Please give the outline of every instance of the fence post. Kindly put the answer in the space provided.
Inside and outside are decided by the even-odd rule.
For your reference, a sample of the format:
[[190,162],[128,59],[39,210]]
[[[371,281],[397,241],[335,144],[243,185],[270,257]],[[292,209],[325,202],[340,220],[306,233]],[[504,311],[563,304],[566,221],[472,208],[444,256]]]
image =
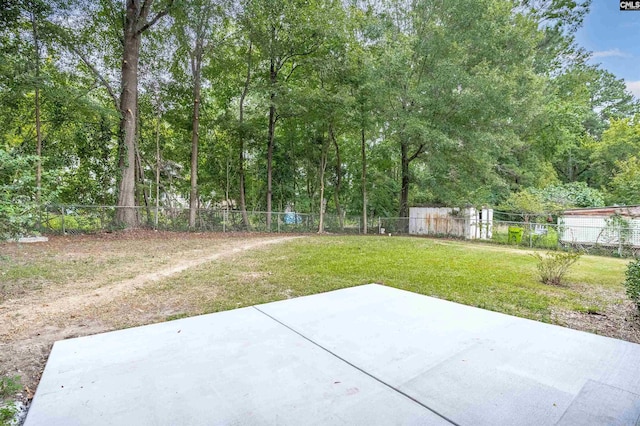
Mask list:
[[281,227],[280,229],[281,224],[280,219],[280,212],[278,212],[277,215],[277,233],[280,233],[281,231]]
[[378,233],[380,236],[381,232],[381,219],[379,215],[378,220]]
[[361,227],[362,225],[360,217],[358,217],[358,230],[359,232],[357,233],[361,234],[362,232]]
[[65,209],[64,205],[62,206],[61,207],[61,221],[62,235],[64,235],[66,234],[65,225]]
[[529,247],[532,248],[532,227],[531,223],[528,224],[529,230]]

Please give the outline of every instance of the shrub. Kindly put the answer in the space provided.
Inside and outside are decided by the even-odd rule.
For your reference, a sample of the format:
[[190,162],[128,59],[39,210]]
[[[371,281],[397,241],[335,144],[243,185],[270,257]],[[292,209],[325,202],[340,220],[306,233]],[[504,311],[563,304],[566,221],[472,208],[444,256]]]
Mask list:
[[640,312],[640,259],[628,263],[626,274],[626,278],[624,283],[626,288],[626,292],[628,296],[634,303]]
[[545,284],[556,285],[561,285],[564,277],[568,270],[582,255],[580,252],[547,252],[544,256],[539,253],[531,254],[538,261],[537,265],[538,274],[541,282]]

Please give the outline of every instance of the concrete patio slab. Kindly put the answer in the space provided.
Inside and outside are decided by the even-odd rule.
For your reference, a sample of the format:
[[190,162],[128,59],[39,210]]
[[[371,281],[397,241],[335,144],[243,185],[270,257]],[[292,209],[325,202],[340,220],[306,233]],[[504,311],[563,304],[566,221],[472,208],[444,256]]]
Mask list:
[[474,308],[379,285],[367,285],[241,309],[57,342],[53,349],[24,425],[260,425],[342,424],[349,425],[427,424],[493,425],[590,424],[636,424],[640,419],[640,345]]
[[379,285],[370,285],[295,299],[295,303],[270,303],[257,308],[342,358],[347,360],[458,424],[471,425],[532,425],[555,424],[562,418],[564,424],[572,424],[571,412],[562,417],[587,383],[591,382],[624,390],[628,402],[624,414],[603,399],[601,404],[589,403],[579,415],[580,419],[589,417],[589,409],[593,414],[590,424],[612,424],[601,415],[603,411],[613,418],[635,418],[633,425],[640,420],[639,398],[640,392],[640,345],[462,305]]
[[54,346],[25,423],[29,426],[116,425],[231,425],[280,424],[284,425],[369,424],[449,424],[422,406],[340,360],[252,308],[236,310],[57,342]]

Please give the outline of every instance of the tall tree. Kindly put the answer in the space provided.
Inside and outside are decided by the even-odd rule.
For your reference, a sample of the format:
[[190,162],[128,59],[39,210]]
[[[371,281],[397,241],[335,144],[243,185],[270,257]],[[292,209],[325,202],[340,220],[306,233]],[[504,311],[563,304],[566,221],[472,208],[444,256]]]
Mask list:
[[266,90],[268,98],[267,166],[266,191],[267,229],[271,230],[273,187],[273,165],[276,136],[276,126],[281,117],[278,111],[278,105],[282,103],[286,92],[286,83],[300,65],[301,60],[317,51],[324,41],[327,22],[330,22],[330,16],[333,10],[333,4],[327,0],[309,3],[290,0],[275,2],[268,0],[258,0],[245,3],[245,12],[243,22],[249,34],[249,38],[266,62]]
[[[98,6],[79,3],[76,6],[80,15],[94,15],[94,20],[87,19],[87,21],[67,20],[67,27],[60,31],[59,38],[84,64],[106,90],[116,110],[120,116],[118,166],[120,170],[118,181],[116,221],[127,227],[138,227],[138,215],[136,209],[136,176],[139,165],[136,159],[138,126],[138,72],[142,35],[164,17],[168,12],[174,0],[159,1],[153,0],[126,0],[123,7],[123,3],[115,0],[103,0]],[[102,36],[109,53],[120,58],[119,71],[120,90],[118,94],[108,76],[111,71],[105,61],[99,62],[91,50],[96,32]],[[160,3],[158,12],[153,12],[155,3]],[[107,57],[106,51],[103,58]]]
[[140,54],[140,46],[142,34],[168,13],[172,0],[155,14],[151,13],[154,0],[126,0],[122,41],[123,50],[121,72],[121,89],[119,103],[121,118],[120,131],[124,149],[117,205],[117,221],[129,227],[136,227],[138,223],[138,217],[135,207],[136,157],[136,145],[138,104],[138,65]]
[[353,5],[348,9],[349,20],[352,24],[349,29],[352,38],[358,41],[349,45],[347,49],[350,65],[349,76],[350,88],[355,104],[353,118],[355,122],[356,133],[360,143],[360,170],[362,231],[365,235],[368,229],[367,162],[367,138],[373,136],[373,124],[375,120],[376,110],[381,110],[379,105],[380,100],[379,91],[376,85],[382,84],[373,71],[374,59],[373,48],[378,40],[380,33],[380,20],[373,13],[374,8],[372,4],[365,3],[360,5]]
[[250,224],[247,212],[246,193],[245,166],[245,144],[246,132],[244,115],[245,111],[245,103],[248,94],[251,81],[252,71],[253,46],[251,41],[249,41],[246,56],[246,75],[239,102],[239,124],[238,128],[239,150],[239,162],[238,166],[239,178],[239,190],[240,206],[242,214],[243,224],[245,229],[249,229]]
[[401,188],[399,202],[399,217],[408,217],[409,191],[412,178],[410,164],[419,159],[428,167],[435,183],[433,190],[446,189],[439,201],[452,202],[451,189],[458,188],[465,192],[471,190],[471,181],[478,185],[491,176],[494,169],[492,154],[500,144],[511,143],[515,123],[527,120],[525,102],[533,96],[532,85],[535,79],[532,70],[531,54],[537,37],[535,22],[514,10],[512,3],[500,0],[486,0],[474,3],[461,10],[454,4],[437,2],[415,2],[412,9],[400,2],[388,11],[388,25],[383,43],[380,69],[384,70],[385,91],[388,98],[388,135],[398,143],[400,156]]
[[189,228],[195,228],[196,215],[199,202],[198,197],[198,153],[200,120],[203,72],[203,68],[211,57],[212,51],[220,41],[216,36],[224,37],[223,30],[219,28],[225,17],[222,3],[209,0],[199,0],[185,3],[175,12],[178,40],[180,45],[179,54],[184,52],[189,59],[189,68],[191,80],[192,100],[193,107],[191,125],[191,156],[190,169]]
[[41,191],[42,167],[42,137],[41,114],[40,83],[41,53],[41,45],[39,26],[39,15],[42,13],[43,5],[33,1],[28,4],[30,16],[34,55],[34,68],[35,72],[34,79],[34,103],[35,119],[36,141],[36,155],[37,159],[36,164],[36,203],[40,203]]

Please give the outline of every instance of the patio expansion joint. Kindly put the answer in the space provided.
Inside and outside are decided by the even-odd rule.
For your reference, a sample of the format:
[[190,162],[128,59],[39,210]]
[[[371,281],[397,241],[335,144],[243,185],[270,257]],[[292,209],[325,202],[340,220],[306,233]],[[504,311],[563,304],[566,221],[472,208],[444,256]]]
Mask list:
[[367,371],[356,365],[327,348],[318,343],[285,323],[263,311],[254,304],[253,308],[264,315],[301,337],[314,345],[324,351],[355,369],[368,376],[383,385],[433,413],[451,424],[456,426],[460,426],[458,423],[420,401],[396,387],[386,382]]

